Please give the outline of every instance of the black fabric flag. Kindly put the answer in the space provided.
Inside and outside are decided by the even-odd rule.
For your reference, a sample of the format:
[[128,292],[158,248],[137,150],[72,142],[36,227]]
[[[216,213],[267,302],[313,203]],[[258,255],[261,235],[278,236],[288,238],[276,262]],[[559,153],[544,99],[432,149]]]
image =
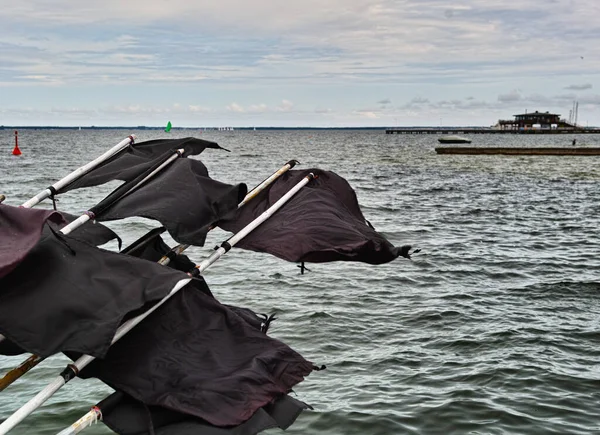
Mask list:
[[40,240],[44,226],[49,221],[59,224],[66,222],[63,216],[54,210],[32,209],[18,207],[14,207],[4,204],[0,204],[0,279],[11,272],[28,254]]
[[291,426],[302,411],[306,409],[313,409],[308,405],[288,395],[283,395],[275,399],[270,403],[258,409],[251,418],[238,425],[227,427],[221,427],[215,426],[201,419],[156,406],[146,406],[121,392],[115,392],[97,405],[101,411],[103,423],[119,435],[247,435],[254,435],[271,428],[279,428],[284,430]]
[[81,378],[97,377],[115,389],[121,391],[149,406],[156,406],[200,418],[213,425],[223,427],[239,425],[251,418],[259,409],[289,391],[314,369],[314,365],[283,343],[266,335],[235,312],[200,290],[185,287],[162,306],[111,347],[104,359],[94,361],[80,373]]
[[318,177],[305,186],[271,217],[238,243],[236,247],[261,252],[266,252],[288,261],[301,262],[358,261],[373,264],[380,264],[392,261],[401,255],[408,258],[409,246],[395,247],[382,235],[369,226],[360,209],[355,192],[344,178],[332,172],[316,169],[288,171],[268,188],[243,207],[232,217],[222,220],[218,225],[225,230],[236,232],[260,215],[307,175],[312,172]]
[[164,231],[163,227],[152,230],[131,244],[132,245],[121,252],[153,262],[157,262],[167,255],[170,260],[168,266],[186,273],[191,271],[195,268],[196,264],[189,259],[185,254],[174,254],[169,247],[164,241],[160,235]]
[[[134,399],[121,391],[116,391],[97,405],[102,414],[102,421],[111,429],[121,435],[188,435],[254,435],[265,430],[277,427],[286,430],[304,409],[313,409],[308,405],[287,395],[282,395],[274,399],[268,404],[260,408],[246,421],[238,425],[226,427],[215,426],[201,419],[158,406],[148,406]],[[251,326],[257,330],[266,332],[265,318],[273,319],[273,316],[259,315],[247,308],[229,306]],[[207,291],[209,286],[204,286]]]
[[93,247],[68,236],[50,235],[39,242],[12,272],[0,279],[0,332],[21,349],[45,357],[61,351],[72,351],[103,357],[106,353],[118,326],[127,314],[165,296],[179,280],[189,278],[186,274],[151,262]]
[[[77,217],[63,212],[56,212],[51,210],[31,209],[5,205],[0,207],[0,264],[0,278],[6,275],[2,271],[12,271],[25,257],[41,238],[52,236],[52,228],[56,233],[66,222],[70,222]],[[121,239],[110,229],[98,223],[89,221],[69,234],[72,238],[95,245],[101,245],[116,238],[121,245]],[[26,351],[9,340],[0,340],[0,355],[17,355]],[[10,263],[12,267],[5,267]],[[43,227],[40,235],[40,226]],[[48,224],[43,226],[44,222]]]
[[129,189],[137,184],[144,174],[118,188],[91,210],[101,222],[137,216],[156,220],[165,226],[176,242],[198,246],[203,245],[210,226],[237,208],[238,203],[242,201],[248,191],[245,184],[230,185],[211,179],[205,166],[200,161],[179,157],[160,173],[131,193],[125,194]]
[[[117,391],[105,399],[97,405],[102,414],[102,421],[111,429],[121,435],[195,435],[199,434],[208,435],[254,435],[265,430],[277,427],[286,430],[304,409],[313,409],[308,405],[287,395],[281,395],[275,398],[271,402],[257,410],[249,419],[238,425],[223,427],[215,426],[202,419],[159,406],[148,406],[141,402],[134,399],[121,391]],[[260,315],[247,308],[228,306],[249,325],[259,331],[266,333],[269,321],[273,316]],[[208,287],[203,280],[199,280],[200,287],[204,287],[205,293],[209,293]],[[161,234],[156,229],[150,235]]]
[[[117,240],[119,248],[122,246],[122,239],[112,230],[96,221],[88,221],[74,230],[69,235],[70,237],[95,246],[100,246],[112,240]],[[51,232],[50,227],[56,231],[58,231],[65,225],[57,225],[50,223],[49,226],[44,227],[43,236],[49,236]],[[79,217],[60,211],[59,213],[63,216],[68,223],[70,223]]]
[[[130,255],[150,261],[157,262],[166,255],[171,259],[167,266],[186,273],[191,272],[195,269],[196,265],[190,258],[183,254],[174,254],[169,247],[164,241],[160,235],[166,230],[162,227],[150,231],[121,252]],[[252,326],[265,332],[274,316],[269,316],[265,314],[257,314],[250,309],[229,305],[225,305],[241,317]],[[212,295],[207,285],[198,285],[197,287],[208,295]],[[203,279],[196,281],[204,282]],[[2,345],[0,342],[0,350]]]
[[214,142],[190,137],[179,139],[155,140],[137,143],[129,146],[125,151],[118,154],[60,190],[64,192],[79,188],[95,186],[103,184],[113,180],[130,181],[146,171],[153,165],[156,159],[160,159],[165,153],[184,148],[183,156],[198,155],[207,148],[224,149]]

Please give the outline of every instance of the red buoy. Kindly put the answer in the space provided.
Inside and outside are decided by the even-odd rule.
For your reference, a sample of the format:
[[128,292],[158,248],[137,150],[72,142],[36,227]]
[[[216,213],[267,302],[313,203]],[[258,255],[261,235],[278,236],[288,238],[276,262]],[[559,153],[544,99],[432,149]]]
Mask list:
[[22,154],[18,146],[18,131],[15,131],[15,146],[12,152],[12,155],[16,156],[20,156]]

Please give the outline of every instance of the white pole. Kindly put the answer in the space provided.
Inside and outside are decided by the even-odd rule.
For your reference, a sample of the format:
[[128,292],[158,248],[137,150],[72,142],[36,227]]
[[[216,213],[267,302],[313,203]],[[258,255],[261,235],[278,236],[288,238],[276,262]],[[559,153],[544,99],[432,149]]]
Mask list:
[[[97,158],[83,166],[82,166],[51,186],[55,191],[59,191],[67,185],[76,180],[102,163],[112,157],[126,148],[135,141],[136,137],[135,135],[131,135]],[[29,208],[33,207],[53,194],[49,187],[39,193],[35,196],[24,203],[21,207]]]
[[[78,373],[95,359],[92,355],[84,355],[71,364],[69,364],[67,368],[40,392],[3,422],[0,426],[0,434],[4,435],[11,430],[30,414],[38,408],[44,403]],[[167,295],[157,304],[144,313],[123,323],[118,329],[112,340],[112,345],[146,317],[154,311],[179,290],[192,280],[188,278],[177,282],[168,295]]]
[[[240,208],[254,198],[267,187],[283,174],[295,166],[297,162],[296,160],[291,160],[250,191],[238,205],[237,208]],[[177,255],[180,255],[191,245],[181,244],[170,250]],[[170,263],[170,259],[166,254],[157,262],[162,265],[167,265]]]
[[[173,161],[178,158],[184,153],[184,149],[179,149],[158,167],[145,177],[133,187],[123,195],[120,199],[124,196],[131,193],[145,183],[155,175],[163,169]],[[92,214],[88,212],[80,216],[69,224],[64,227],[60,230],[61,233],[66,235],[68,234],[88,221],[93,219]],[[0,333],[0,343],[6,338]]]
[[[82,166],[51,186],[57,191],[79,178],[102,163],[123,150],[135,141],[136,136],[132,134],[97,158],[83,166]],[[49,188],[42,191],[35,196],[24,203],[22,207],[27,208],[31,208],[52,195],[52,192]],[[0,333],[0,343],[6,338]],[[3,194],[1,202],[5,198]],[[81,225],[84,221],[78,225]],[[69,232],[72,231],[73,227]]]
[[154,176],[161,171],[172,162],[178,158],[182,156],[186,149],[177,149],[173,154],[158,167],[140,181],[126,193],[126,195],[131,193],[138,188],[144,184],[150,179]]
[[[176,159],[180,157],[184,151],[184,149],[179,149],[158,167],[140,181],[122,196],[120,199],[129,194],[144,184],[167,166]],[[82,215],[64,227],[60,231],[61,233],[66,235],[68,234],[88,221],[92,219],[89,213]]]
[[[291,160],[270,176],[256,187],[249,192],[244,199],[237,207],[240,208],[284,173],[295,166],[296,162],[295,160]],[[36,365],[44,359],[38,356],[34,364],[29,364],[26,369],[22,369],[21,366],[8,372],[4,377],[0,379],[0,392]],[[181,244],[171,249],[171,252],[180,255],[191,245]],[[165,255],[157,262],[162,265],[168,265],[170,261],[169,256]],[[74,228],[69,229],[66,225],[61,231],[64,235],[70,233]],[[87,215],[83,215],[78,218],[84,223],[90,219]],[[0,343],[6,338],[0,333]]]
[[291,160],[253,189],[248,193],[242,202],[238,205],[238,209],[240,208],[256,196],[261,192],[275,180],[283,174],[295,166],[296,162],[295,160]]
[[[76,435],[88,427],[90,427],[102,419],[102,412],[97,406],[93,406],[85,415],[68,427],[59,432],[57,435]],[[241,207],[263,190],[276,179],[295,165],[295,161],[290,161],[257,186],[250,192],[246,196],[243,201],[238,204],[238,209]],[[178,245],[170,251],[178,255],[185,251],[190,245]],[[159,264],[166,265],[170,262],[169,256],[164,255],[158,262]]]
[[56,435],[75,435],[79,433],[85,429],[102,420],[102,413],[100,409],[95,406],[85,415],[70,426],[64,429]]
[[[70,365],[53,381],[0,425],[0,435],[5,435],[52,396],[58,390],[96,358],[89,355],[84,355]],[[197,266],[200,274],[220,258],[242,239],[271,216],[305,185],[314,178],[314,174],[310,173],[305,177],[273,205],[227,241],[207,259]],[[187,278],[177,282],[168,294],[160,301],[147,311],[123,323],[118,329],[111,343],[113,344],[162,305],[193,279]]]
[[223,255],[232,247],[271,216],[305,185],[314,178],[314,173],[309,173],[289,191],[269,208],[236,234],[229,239],[210,256],[196,267],[201,273]]
[[69,234],[74,230],[82,225],[92,219],[90,215],[86,214],[83,214],[61,229],[60,232],[65,235]]

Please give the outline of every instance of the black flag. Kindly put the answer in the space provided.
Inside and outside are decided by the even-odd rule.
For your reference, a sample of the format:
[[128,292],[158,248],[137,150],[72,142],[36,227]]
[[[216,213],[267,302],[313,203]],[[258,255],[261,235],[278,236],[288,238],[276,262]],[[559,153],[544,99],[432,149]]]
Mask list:
[[38,242],[12,272],[0,279],[0,333],[21,349],[45,357],[61,351],[74,351],[102,358],[106,353],[118,326],[127,314],[165,296],[179,280],[189,278],[186,274],[151,262],[93,247],[68,236],[51,235]]
[[[134,399],[121,391],[117,391],[99,403],[97,407],[102,414],[103,423],[120,435],[195,435],[199,434],[208,435],[254,435],[265,430],[276,427],[286,430],[304,409],[313,409],[308,405],[287,395],[280,395],[264,406],[260,408],[247,420],[241,424],[227,427],[219,427],[211,424],[202,419],[175,411],[159,406],[148,406],[141,402]],[[272,319],[274,316],[259,315],[254,313],[251,309],[229,306],[252,327],[266,333],[267,325],[266,319]],[[208,286],[203,286],[208,290]]]
[[[0,279],[14,269],[29,253],[35,246],[41,238],[46,238],[57,232],[66,222],[70,222],[76,218],[75,216],[51,210],[33,209],[3,205],[0,209]],[[70,236],[75,239],[96,245],[101,245],[116,238],[120,246],[121,240],[112,230],[98,223],[90,221],[73,231]],[[7,355],[14,355],[23,353],[26,351],[9,340],[2,340],[0,344],[0,354]]]
[[367,223],[360,209],[355,192],[345,179],[332,172],[315,169],[288,171],[258,196],[239,210],[233,217],[222,220],[218,225],[223,229],[234,232],[238,231],[265,211],[310,172],[314,173],[317,178],[305,186],[271,217],[235,246],[259,252],[266,252],[288,261],[299,262],[359,261],[374,264],[380,264],[392,261],[401,255],[408,257],[409,246],[397,248]]
[[[83,224],[72,231],[69,236],[80,241],[96,246],[102,245],[112,240],[116,240],[120,249],[122,242],[121,238],[112,230],[96,221],[88,221]],[[50,235],[51,228],[58,232],[64,225],[57,225],[51,224],[48,226],[44,227],[43,235],[46,236]],[[60,211],[59,213],[64,217],[66,221],[70,223],[78,217],[74,215]]]
[[102,422],[119,435],[229,435],[254,435],[265,430],[273,428],[279,428],[284,430],[291,426],[302,411],[306,409],[313,409],[308,405],[288,395],[283,395],[275,399],[270,403],[260,408],[247,420],[241,424],[227,427],[218,427],[198,418],[155,406],[147,406],[121,392],[115,392],[97,405],[102,413]]
[[221,304],[207,293],[185,287],[111,347],[104,359],[94,361],[80,373],[81,378],[97,377],[109,385],[150,406],[158,406],[183,414],[195,416],[215,426],[232,426],[241,424],[251,418],[257,410],[289,391],[314,369],[314,365],[283,343],[266,335],[230,308]]
[[163,240],[158,231],[153,230],[145,236],[151,236],[144,240],[144,237],[132,244],[133,249],[127,249],[124,253],[153,262],[157,262],[165,256],[169,258],[168,266],[186,273],[191,272],[197,266],[185,254],[175,254]]
[[168,152],[184,148],[183,156],[198,155],[207,148],[224,149],[215,142],[189,137],[180,139],[154,140],[137,143],[129,146],[125,151],[114,156],[62,189],[61,193],[74,189],[100,185],[113,180],[129,181],[134,179],[146,171],[153,165],[154,161]]
[[199,246],[203,246],[209,227],[235,209],[248,192],[245,184],[230,185],[211,179],[205,166],[200,161],[179,157],[161,172],[133,192],[124,194],[138,183],[145,174],[119,187],[91,210],[99,221],[113,220],[136,216],[158,220],[177,242]]
[[14,207],[4,204],[0,204],[0,278],[11,272],[28,254],[40,240],[44,226],[49,221],[58,225],[65,222],[64,216],[54,210],[30,209],[19,207]]

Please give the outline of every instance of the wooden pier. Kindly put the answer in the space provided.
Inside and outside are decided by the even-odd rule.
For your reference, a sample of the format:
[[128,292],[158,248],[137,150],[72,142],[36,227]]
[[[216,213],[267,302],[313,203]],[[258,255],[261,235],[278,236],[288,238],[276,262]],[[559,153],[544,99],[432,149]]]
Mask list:
[[440,154],[485,155],[559,155],[600,156],[600,148],[596,147],[529,147],[525,148],[509,147],[436,147],[435,151]]
[[430,128],[390,128],[386,129],[386,134],[429,134],[452,135],[481,134],[523,134],[527,135],[554,134],[600,134],[600,128],[552,129],[526,129],[522,130],[510,129],[478,128],[458,128],[454,127],[450,128],[436,127]]

